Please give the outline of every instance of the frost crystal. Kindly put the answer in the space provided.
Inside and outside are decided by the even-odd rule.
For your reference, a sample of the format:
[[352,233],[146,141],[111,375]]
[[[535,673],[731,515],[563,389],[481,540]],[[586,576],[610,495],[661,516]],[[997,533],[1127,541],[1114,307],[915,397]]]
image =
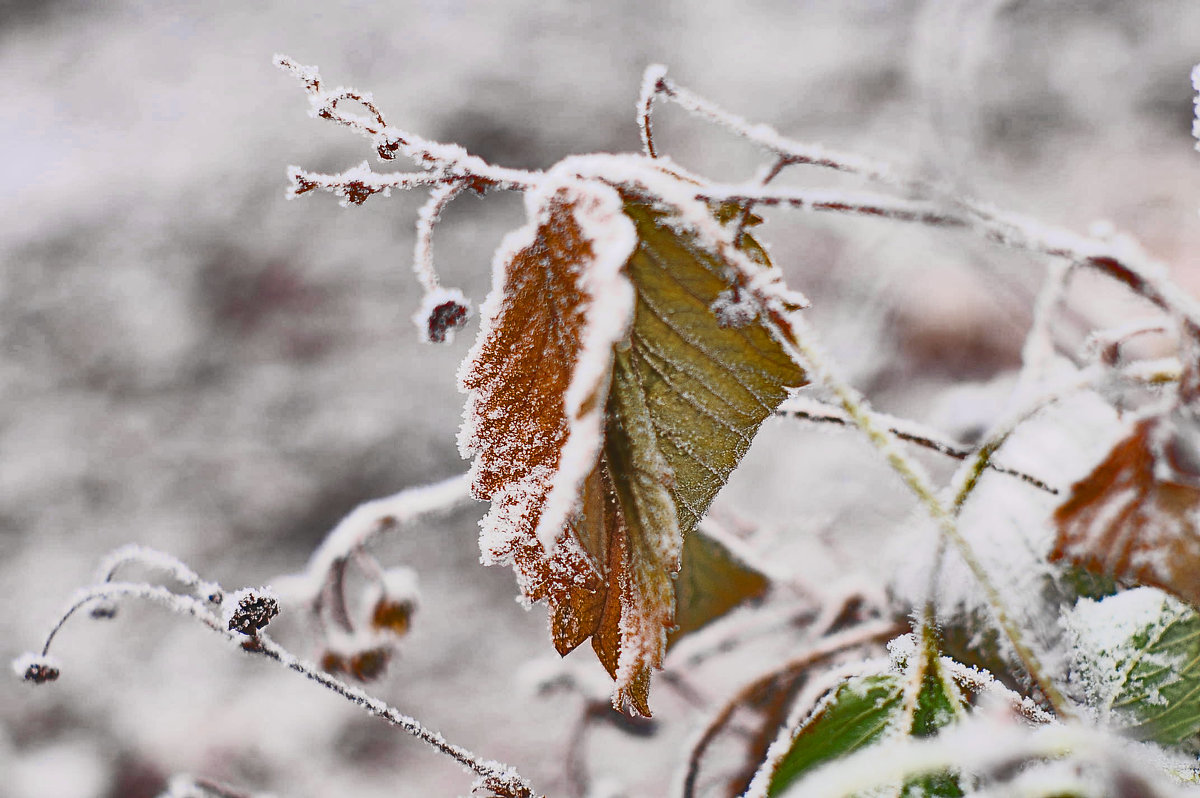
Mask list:
[[754,301],[747,297],[741,295],[733,288],[720,293],[710,308],[717,317],[719,323],[722,327],[735,328],[744,327],[754,321],[758,314],[758,310]]

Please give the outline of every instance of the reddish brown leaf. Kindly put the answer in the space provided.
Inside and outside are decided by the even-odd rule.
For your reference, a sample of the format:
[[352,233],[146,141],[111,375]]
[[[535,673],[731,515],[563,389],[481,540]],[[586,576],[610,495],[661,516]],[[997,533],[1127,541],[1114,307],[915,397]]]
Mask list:
[[1200,498],[1194,468],[1196,453],[1187,433],[1191,420],[1176,413],[1142,420],[1088,476],[1074,485],[1069,499],[1057,509],[1054,518],[1057,528],[1056,544],[1050,559],[1069,561],[1091,571],[1163,589],[1195,605],[1200,605],[1200,531],[1197,526]]
[[[650,194],[580,176],[564,166],[528,197],[531,222],[507,238],[497,257],[493,291],[483,306],[480,336],[460,375],[470,399],[460,443],[465,454],[475,456],[473,492],[493,504],[482,524],[481,545],[485,563],[513,563],[525,599],[548,602],[553,643],[563,655],[590,637],[599,659],[616,681],[614,704],[647,716],[650,672],[661,664],[676,618],[677,576],[684,567],[685,541],[750,444],[759,425],[804,375],[782,348],[761,312],[766,304],[743,270],[760,268],[730,261],[733,243],[721,238],[707,207],[683,194],[672,202],[688,204],[687,212]],[[767,579],[735,559],[708,556],[686,581],[685,634],[764,591]],[[765,266],[767,257],[745,236],[749,260]],[[703,599],[706,588],[721,595]]]

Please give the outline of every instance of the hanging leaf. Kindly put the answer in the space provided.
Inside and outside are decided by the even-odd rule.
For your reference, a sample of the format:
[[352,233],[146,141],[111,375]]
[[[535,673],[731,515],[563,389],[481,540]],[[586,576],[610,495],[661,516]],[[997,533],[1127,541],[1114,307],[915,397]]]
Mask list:
[[1143,419],[1088,476],[1074,485],[1070,497],[1054,513],[1058,536],[1050,559],[1067,561],[1096,573],[1161,588],[1195,605],[1200,605],[1200,528],[1196,525],[1200,508],[1200,468],[1197,464],[1197,423],[1189,414],[1179,410],[1171,414]]
[[1082,600],[1069,618],[1068,626],[1074,639],[1072,668],[1089,704],[1107,724],[1114,725],[1133,738],[1177,746],[1200,734],[1200,615],[1190,607],[1152,588],[1137,588],[1098,601]]
[[[850,677],[829,692],[806,717],[779,739],[757,775],[751,790],[765,782],[766,795],[778,796],[818,766],[895,736],[929,737],[953,722],[965,712],[967,704],[960,689],[951,678],[937,649],[935,640],[929,635],[925,645],[896,653],[902,646],[893,645],[894,658],[890,669],[882,672]],[[906,798],[921,796],[960,798],[963,794],[956,775],[943,773],[923,776],[905,784],[900,794]]]
[[[474,455],[474,493],[493,504],[482,524],[481,545],[485,562],[513,563],[524,597],[549,604],[553,642],[564,655],[589,638],[598,657],[616,681],[614,703],[648,716],[649,673],[660,664],[676,617],[676,575],[684,571],[680,617],[690,631],[760,590],[756,580],[708,543],[685,550],[685,542],[747,449],[763,420],[805,376],[774,337],[773,326],[786,322],[751,277],[766,267],[765,254],[745,235],[739,249],[705,206],[676,190],[669,203],[636,179],[615,185],[572,171],[578,160],[551,170],[539,190],[526,195],[531,223],[507,237],[496,256],[493,291],[483,307],[480,335],[460,374],[469,398],[460,444],[465,455]],[[669,193],[680,181],[654,167],[643,174]],[[705,583],[737,572],[736,587]],[[702,598],[707,590],[723,591],[719,597]]]
[[746,559],[739,556],[729,544],[700,525],[685,538],[681,569],[675,581],[676,604],[675,627],[668,635],[668,647],[687,634],[696,631],[740,605],[763,596],[771,585],[770,578]]

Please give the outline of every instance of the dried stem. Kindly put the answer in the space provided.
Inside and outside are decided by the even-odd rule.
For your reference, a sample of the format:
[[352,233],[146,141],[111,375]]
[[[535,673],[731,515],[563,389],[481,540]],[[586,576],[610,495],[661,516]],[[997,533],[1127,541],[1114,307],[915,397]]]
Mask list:
[[[927,448],[957,460],[965,460],[975,454],[977,450],[941,437],[934,432],[912,422],[876,413],[871,413],[879,423],[886,426],[889,432],[901,440]],[[818,401],[798,397],[788,400],[775,410],[775,415],[819,423],[826,423],[842,426],[854,426],[854,420],[841,408]],[[990,458],[990,453],[981,467],[1014,477],[1050,494],[1058,494],[1059,490],[1040,479],[1024,472],[996,464]]]
[[501,795],[516,798],[530,798],[533,792],[527,781],[510,766],[481,759],[465,748],[449,742],[436,732],[428,729],[415,719],[358,689],[322,671],[315,665],[295,656],[261,632],[251,637],[230,630],[207,604],[191,596],[176,594],[164,587],[145,584],[108,582],[80,591],[72,600],[65,611],[49,632],[42,649],[42,657],[47,656],[53,640],[69,618],[89,603],[132,597],[158,603],[179,614],[194,618],[210,629],[236,644],[247,653],[260,655],[272,660],[337,694],[370,713],[405,731],[458,762],[479,776],[479,785]]

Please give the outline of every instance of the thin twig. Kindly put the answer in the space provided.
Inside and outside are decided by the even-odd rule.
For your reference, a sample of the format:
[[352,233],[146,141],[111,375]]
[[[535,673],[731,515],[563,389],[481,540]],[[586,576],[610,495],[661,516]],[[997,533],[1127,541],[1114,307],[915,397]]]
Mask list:
[[[965,460],[978,450],[942,438],[932,431],[908,421],[873,413],[879,422],[886,425],[889,431],[899,439],[927,448],[957,460]],[[775,415],[820,423],[828,423],[840,426],[854,426],[852,418],[841,408],[821,402],[797,397],[786,401],[775,410]],[[983,467],[1017,478],[1040,490],[1057,495],[1059,490],[1040,479],[1024,472],[996,464],[988,458]]]
[[432,259],[432,241],[433,231],[445,207],[465,189],[463,182],[452,182],[439,184],[432,190],[428,199],[418,212],[413,267],[419,281],[426,292],[436,291],[439,287],[439,281]]
[[214,603],[220,603],[224,594],[216,583],[205,580],[179,559],[167,553],[138,544],[128,544],[113,551],[103,558],[97,569],[95,582],[111,582],[122,567],[129,564],[135,564],[154,569],[165,573],[198,596]]
[[900,450],[889,430],[877,422],[865,399],[833,371],[828,358],[818,346],[802,318],[794,313],[789,329],[778,328],[780,341],[799,363],[806,366],[832,390],[854,422],[866,435],[927,510],[943,534],[957,549],[980,586],[997,622],[1013,647],[1032,680],[1042,691],[1059,716],[1065,719],[1075,717],[1071,706],[1049,677],[1039,659],[1025,640],[1023,631],[1016,623],[998,588],[972,546],[960,532],[952,512],[943,505],[924,470]]
[[205,603],[191,596],[176,594],[164,587],[145,584],[108,582],[80,591],[50,631],[42,648],[42,657],[47,656],[52,642],[69,618],[88,603],[133,597],[158,603],[179,614],[192,617],[249,653],[264,656],[310,679],[372,714],[405,731],[458,762],[476,774],[485,787],[506,796],[529,798],[533,792],[527,781],[510,766],[480,759],[467,749],[449,742],[438,733],[428,729],[418,721],[359,689],[347,684],[292,654],[261,632],[251,637],[230,630]]

